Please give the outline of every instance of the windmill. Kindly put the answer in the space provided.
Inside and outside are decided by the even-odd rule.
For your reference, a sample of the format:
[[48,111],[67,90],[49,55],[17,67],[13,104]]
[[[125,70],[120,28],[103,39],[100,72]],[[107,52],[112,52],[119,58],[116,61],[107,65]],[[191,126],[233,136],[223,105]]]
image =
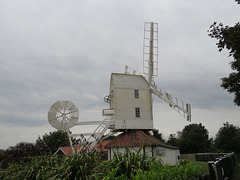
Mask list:
[[[63,130],[68,132],[70,143],[73,149],[71,137],[81,137],[82,147],[78,150],[86,149],[90,152],[108,129],[110,133],[114,133],[132,129],[149,130],[153,130],[152,99],[152,95],[155,95],[161,99],[162,99],[185,118],[189,121],[191,121],[191,105],[172,97],[169,93],[164,92],[155,85],[153,78],[158,75],[158,23],[146,22],[144,29],[143,63],[143,72],[147,77],[141,75],[137,75],[135,70],[132,73],[126,65],[125,73],[113,73],[111,74],[109,95],[104,97],[104,101],[109,104],[109,109],[103,109],[102,115],[106,118],[102,121],[95,121],[77,122],[78,116],[78,110],[71,101],[59,101],[53,104],[48,113],[48,119],[51,125],[59,130]],[[69,133],[69,129],[74,126],[81,125],[94,125],[92,124],[98,125],[94,132],[89,133],[71,134]]]

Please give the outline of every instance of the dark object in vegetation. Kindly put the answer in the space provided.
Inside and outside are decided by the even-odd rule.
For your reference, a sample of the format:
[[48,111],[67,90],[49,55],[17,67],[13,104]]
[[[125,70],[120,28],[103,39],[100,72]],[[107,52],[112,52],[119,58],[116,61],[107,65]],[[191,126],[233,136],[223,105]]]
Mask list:
[[227,154],[222,157],[221,157],[215,161],[210,161],[208,162],[210,175],[211,176],[211,180],[223,180],[227,178],[231,178],[233,174],[234,168],[236,164],[235,165],[234,153],[231,153]]

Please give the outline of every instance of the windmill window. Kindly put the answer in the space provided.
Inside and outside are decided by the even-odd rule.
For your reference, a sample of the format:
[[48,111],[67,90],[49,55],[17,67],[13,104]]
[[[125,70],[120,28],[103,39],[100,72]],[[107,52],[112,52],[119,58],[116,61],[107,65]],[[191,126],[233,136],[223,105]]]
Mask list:
[[140,108],[135,108],[135,115],[136,117],[140,117]]
[[139,90],[134,90],[134,96],[135,98],[139,98]]

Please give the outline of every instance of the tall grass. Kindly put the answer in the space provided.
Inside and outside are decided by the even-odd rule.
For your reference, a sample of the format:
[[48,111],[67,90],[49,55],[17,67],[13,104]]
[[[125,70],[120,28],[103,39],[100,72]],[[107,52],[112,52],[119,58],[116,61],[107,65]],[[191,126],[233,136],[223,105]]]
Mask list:
[[141,154],[142,147],[135,153],[136,152],[131,152],[127,147],[127,152],[128,153],[124,154],[119,153],[119,154],[114,153],[114,157],[111,160],[101,163],[97,169],[96,167],[96,174],[100,177],[106,176],[107,173],[110,176],[118,177],[123,175],[129,178],[132,174],[136,174],[139,169],[143,170],[144,171],[148,171],[150,167],[150,162],[154,160],[150,158],[147,158],[145,153],[143,154]]
[[136,153],[128,151],[127,155],[119,154],[115,154],[114,158],[110,160],[106,161],[100,161],[100,157],[95,154],[83,154],[66,157],[52,156],[46,156],[29,158],[28,162],[22,163],[11,163],[7,169],[0,171],[0,179],[7,180],[17,180],[48,179],[52,180],[59,179],[95,179],[102,179],[107,180],[116,179],[120,180],[133,179],[150,179],[163,180],[176,179],[189,180],[202,179],[202,173],[200,167],[192,165],[191,163],[182,164],[173,166],[163,165],[161,160],[156,160],[152,158],[148,158],[145,154],[140,154],[141,149]]
[[59,179],[85,179],[92,174],[93,168],[97,166],[98,158],[95,154],[82,154],[80,155],[76,155],[68,157],[50,156],[33,157],[29,159],[26,163],[11,163],[8,168],[1,171],[0,174],[0,179],[19,180],[26,179],[24,180],[41,179],[48,179],[52,180]]
[[150,158],[146,157],[146,154],[141,154],[141,148],[137,153],[131,152],[128,149],[126,155],[120,154],[115,154],[113,158],[109,161],[103,162],[98,166],[98,169],[95,169],[95,179],[102,179],[106,180],[117,179],[121,180],[130,179],[139,179],[144,180],[142,179],[155,180],[170,180],[174,179],[179,180],[179,179],[184,180],[199,180],[203,179],[203,173],[200,166],[192,165],[194,164],[184,162],[176,165],[175,166],[163,165],[162,161],[158,159]]

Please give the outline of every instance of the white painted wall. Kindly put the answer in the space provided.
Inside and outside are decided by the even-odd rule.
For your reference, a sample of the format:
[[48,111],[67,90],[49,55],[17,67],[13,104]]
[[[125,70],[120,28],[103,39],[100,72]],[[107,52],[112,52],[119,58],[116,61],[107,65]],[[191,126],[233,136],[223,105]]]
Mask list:
[[152,157],[152,146],[145,146],[145,150],[146,156],[151,157]]
[[[179,163],[180,158],[180,154],[179,149],[174,149],[163,147],[158,147],[158,146],[154,148],[154,157],[160,157],[164,164],[175,165],[177,163]],[[157,153],[160,152],[159,151],[163,153],[161,154]]]
[[[163,162],[163,164],[168,164],[172,166],[178,163],[179,163],[179,159],[180,155],[179,149],[174,149],[161,146],[145,146],[145,152],[148,157],[150,157],[161,158],[161,159]],[[112,148],[108,150],[108,159],[112,159],[114,155],[114,151],[116,154],[121,153],[123,154],[126,153],[126,149],[125,147],[122,147],[118,148]],[[129,150],[132,151],[136,152],[138,151],[140,147],[129,147]],[[160,154],[157,152],[159,152],[159,150],[164,153]],[[141,153],[141,155],[144,151],[142,148]],[[152,150],[153,148],[153,152]]]
[[[143,76],[138,75],[120,74],[112,74],[111,79],[110,85],[111,104],[110,109],[114,109],[115,129],[153,129],[152,105],[151,92],[148,84],[146,80]],[[140,117],[135,117],[135,108],[140,108]],[[139,98],[134,98],[134,90],[139,90]]]

